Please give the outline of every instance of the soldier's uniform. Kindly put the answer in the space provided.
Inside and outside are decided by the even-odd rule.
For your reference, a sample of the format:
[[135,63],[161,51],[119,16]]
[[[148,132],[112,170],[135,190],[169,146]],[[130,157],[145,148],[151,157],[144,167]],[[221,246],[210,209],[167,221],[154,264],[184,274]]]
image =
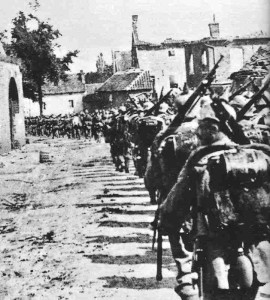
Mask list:
[[[177,237],[180,228],[191,212],[194,223],[193,229],[196,240],[203,241],[203,248],[206,259],[203,264],[202,268],[205,280],[198,282],[204,285],[204,299],[242,299],[253,299],[257,289],[256,280],[251,279],[253,275],[252,264],[249,259],[245,256],[251,244],[254,244],[254,235],[249,232],[256,224],[255,220],[264,225],[264,233],[269,225],[270,212],[269,193],[270,148],[265,146],[249,146],[240,150],[234,150],[239,148],[220,131],[218,120],[211,112],[210,116],[205,115],[199,125],[198,134],[204,146],[192,154],[180,173],[177,181],[160,208],[160,225],[169,235],[170,240]],[[193,281],[198,275],[190,269],[185,271],[183,267],[183,261],[181,257],[177,258],[177,247],[172,250],[179,270],[178,279],[179,285],[176,289],[182,300],[191,299],[199,299],[198,287]],[[237,224],[242,221],[244,223],[246,232],[244,236],[240,229],[240,233],[228,225]],[[252,178],[245,171],[253,167],[258,176]],[[258,242],[265,241],[270,238],[259,234]],[[235,261],[231,260],[230,253],[234,254]],[[244,252],[240,250],[244,241]],[[242,252],[236,256],[237,249]],[[227,187],[228,179],[231,183]],[[257,183],[252,186],[252,181]],[[246,184],[250,181],[250,186]]]
[[131,144],[131,140],[129,130],[128,116],[125,116],[126,109],[125,106],[121,106],[120,108],[119,106],[119,117],[118,115],[116,119],[115,138],[115,143],[117,151],[117,156],[116,160],[117,170],[121,172],[126,171],[124,172],[129,173],[129,170],[130,160],[132,156]]
[[113,163],[115,164],[116,170],[118,170],[117,148],[117,138],[116,140],[117,132],[117,118],[118,112],[116,109],[112,109],[111,112],[111,116],[109,120],[105,126],[106,130],[105,129],[106,137],[105,135],[106,140],[110,145],[110,151]]
[[92,123],[92,135],[97,143],[101,142],[101,137],[103,128],[102,117],[101,113],[97,110],[96,109],[94,116],[93,114]]

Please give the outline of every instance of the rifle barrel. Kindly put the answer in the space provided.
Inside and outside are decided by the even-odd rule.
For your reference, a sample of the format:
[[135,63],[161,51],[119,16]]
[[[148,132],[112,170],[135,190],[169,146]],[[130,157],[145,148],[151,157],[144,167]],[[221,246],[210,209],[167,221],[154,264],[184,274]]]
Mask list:
[[158,244],[157,251],[157,270],[156,279],[157,281],[161,281],[163,279],[162,272],[162,234],[161,229],[158,229],[158,233],[157,244]]
[[252,106],[254,104],[262,97],[264,93],[267,89],[270,83],[270,76],[269,74],[265,82],[261,88],[252,96],[250,100],[240,111],[237,115],[237,121],[241,121],[246,113]]
[[214,78],[216,71],[217,67],[218,68],[220,63],[224,57],[225,56],[221,55],[218,61],[207,75],[201,82],[194,92],[192,94],[187,100],[185,104],[182,108],[182,111],[177,114],[165,132],[164,131],[163,138],[164,138],[174,132],[174,128],[180,126],[184,120],[185,117],[187,113],[190,109],[192,107],[199,101],[198,96],[200,96],[204,90],[205,88],[209,87],[214,79]]
[[250,84],[254,83],[255,78],[253,78],[244,85],[237,90],[230,96],[229,95],[229,100],[231,100],[236,96],[242,94],[242,92],[244,92]]

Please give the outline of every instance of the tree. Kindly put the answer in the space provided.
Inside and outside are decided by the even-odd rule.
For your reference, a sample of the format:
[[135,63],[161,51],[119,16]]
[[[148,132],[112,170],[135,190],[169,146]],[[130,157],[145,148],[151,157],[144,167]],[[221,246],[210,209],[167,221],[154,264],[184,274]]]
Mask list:
[[97,59],[96,64],[97,69],[97,73],[104,73],[105,65],[105,61],[103,57],[103,55],[101,52]]
[[87,84],[96,83],[102,83],[104,82],[113,75],[113,69],[112,65],[107,65],[105,61],[102,53],[101,52],[97,59],[96,63],[97,71],[95,72],[90,72],[86,74],[85,79],[85,80]]
[[[56,57],[55,50],[60,46],[55,42],[61,35],[61,33],[46,21],[42,21],[37,17],[32,14],[24,15],[26,14],[20,11],[17,16],[12,20],[13,24],[13,27],[11,31],[11,42],[5,45],[5,48],[8,55],[14,56],[20,59],[22,63],[23,83],[24,95],[38,101],[40,108],[40,113],[42,116],[43,110],[43,105],[42,101],[43,97],[42,91],[42,87],[47,81],[57,84],[60,79],[66,80],[66,71],[69,71],[69,64],[73,62],[73,58],[77,56],[78,50],[70,51],[62,58]],[[36,24],[36,28],[30,27],[29,24]],[[36,10],[38,6],[36,5],[34,10]],[[38,4],[36,0],[34,4]]]

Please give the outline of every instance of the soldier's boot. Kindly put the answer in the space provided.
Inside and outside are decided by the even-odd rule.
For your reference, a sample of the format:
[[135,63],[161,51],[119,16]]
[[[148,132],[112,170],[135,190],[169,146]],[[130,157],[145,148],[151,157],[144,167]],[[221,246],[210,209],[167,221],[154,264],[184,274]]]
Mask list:
[[119,171],[120,171],[121,167],[121,162],[118,157],[119,156],[115,156],[115,165],[116,169],[114,170]]
[[149,192],[150,200],[150,204],[153,205],[157,204],[156,197],[156,190],[154,189],[150,191]]
[[[194,283],[197,281],[198,277],[197,273],[193,272],[182,276],[181,278],[178,278],[178,284],[175,288],[175,292],[180,296],[181,300],[200,300],[198,286]],[[215,299],[217,300],[219,298]]]
[[125,157],[125,173],[129,173],[130,159],[127,157]]
[[125,168],[125,159],[123,155],[121,155],[118,157],[119,161],[119,172],[124,172]]
[[[171,248],[172,254],[175,260],[178,259],[183,259],[190,258],[192,254],[192,252],[188,252],[186,249],[182,239],[179,232],[176,232],[172,234],[170,233],[168,236]],[[182,273],[182,269],[181,265],[179,265],[178,268],[179,272],[181,271]],[[181,268],[179,268],[180,266]],[[184,273],[186,273],[185,271]]]

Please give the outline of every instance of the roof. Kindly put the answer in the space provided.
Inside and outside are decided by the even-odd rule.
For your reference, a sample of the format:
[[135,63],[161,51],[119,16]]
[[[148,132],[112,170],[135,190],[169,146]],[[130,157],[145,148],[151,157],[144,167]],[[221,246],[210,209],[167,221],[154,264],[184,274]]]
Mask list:
[[164,42],[158,43],[147,42],[139,40],[135,42],[135,46],[139,48],[140,49],[164,49],[172,47],[184,47],[184,45],[189,43],[188,41],[184,40],[177,40],[170,38],[168,38],[163,41]]
[[267,35],[261,36],[256,36],[251,35],[249,36],[222,36],[218,38],[206,37],[202,38],[202,39],[186,42],[186,45],[199,44],[203,43],[205,44],[209,44],[213,46],[226,46],[231,43],[238,44],[244,42],[249,42],[257,44],[264,43],[266,43],[270,41],[270,36],[265,36]]
[[64,80],[60,80],[58,84],[56,85],[53,83],[48,83],[44,85],[42,89],[44,95],[66,94],[75,93],[84,93],[85,91],[85,84],[82,83],[77,74],[69,74],[67,78],[67,80],[63,81]]
[[152,88],[149,71],[143,71],[139,69],[131,69],[129,70],[115,73],[97,90],[100,92],[110,92],[121,91],[142,90],[151,90]]
[[265,76],[269,73],[270,69],[270,43],[268,43],[268,44],[259,48],[244,65],[243,68],[238,71],[231,74],[230,78],[233,79],[237,77],[239,78],[241,77],[245,77],[250,75],[255,76]]
[[86,95],[91,95],[95,94],[95,92],[104,84],[102,83],[95,83],[91,84],[86,84],[85,87],[86,91]]

